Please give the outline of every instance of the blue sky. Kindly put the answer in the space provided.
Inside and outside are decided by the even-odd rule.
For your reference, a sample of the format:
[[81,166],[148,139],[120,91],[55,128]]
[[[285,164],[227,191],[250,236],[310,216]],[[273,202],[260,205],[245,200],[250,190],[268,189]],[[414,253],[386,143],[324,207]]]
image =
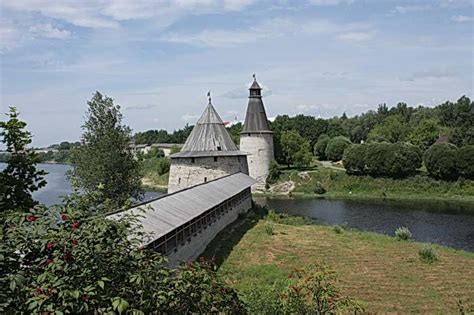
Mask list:
[[125,121],[135,131],[164,128],[172,131],[196,120],[206,105],[206,92],[211,89],[214,105],[224,120],[243,119],[247,103],[247,89],[254,71],[263,88],[268,116],[302,113],[325,117],[343,114],[354,115],[376,107],[380,102],[392,106],[401,101],[414,105],[432,106],[448,100],[455,100],[465,94],[472,98],[474,50],[473,23],[473,0],[423,0],[417,1],[385,0],[196,0],[127,1],[121,0],[80,1],[6,0],[0,2],[0,110],[5,113],[10,105],[16,105],[34,133],[34,146],[43,146],[65,140],[79,140],[87,101],[96,90],[114,98],[122,107]]

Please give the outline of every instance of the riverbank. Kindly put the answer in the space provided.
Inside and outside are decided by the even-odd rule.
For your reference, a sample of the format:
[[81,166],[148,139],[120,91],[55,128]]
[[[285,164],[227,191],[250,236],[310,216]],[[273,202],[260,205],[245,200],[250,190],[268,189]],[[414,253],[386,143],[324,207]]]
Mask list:
[[[439,200],[474,203],[474,181],[468,180],[461,180],[454,182],[450,182],[435,180],[422,174],[403,179],[375,178],[368,176],[350,176],[341,170],[319,166],[317,169],[309,171],[283,170],[279,180],[269,188],[271,192],[258,193],[258,195],[268,197],[289,195],[293,197],[304,198],[358,199],[414,200]],[[285,188],[280,191],[274,188],[279,186]],[[286,187],[292,187],[291,191],[287,191]]]
[[[367,312],[395,312],[452,313],[458,311],[458,300],[466,306],[474,300],[474,253],[459,251],[445,247],[433,245],[439,260],[430,264],[420,261],[418,252],[425,244],[411,241],[399,241],[394,238],[375,233],[343,230],[340,234],[332,227],[307,224],[306,220],[296,217],[290,217],[280,220],[262,219],[262,215],[251,213],[238,221],[229,229],[217,236],[203,254],[208,257],[216,255],[219,268],[218,273],[227,283],[237,289],[243,299],[249,302],[249,295],[253,292],[271,292],[273,288],[287,279],[289,273],[295,268],[302,268],[311,264],[326,264],[337,272],[342,293],[364,302]],[[272,225],[272,234],[268,233],[268,225]]]

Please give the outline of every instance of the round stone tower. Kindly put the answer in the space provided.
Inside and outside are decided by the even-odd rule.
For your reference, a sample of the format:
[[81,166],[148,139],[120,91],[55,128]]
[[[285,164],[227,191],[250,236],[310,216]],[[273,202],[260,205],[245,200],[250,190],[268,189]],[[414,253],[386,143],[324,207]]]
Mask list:
[[228,175],[240,172],[244,173],[248,175],[247,153],[240,151],[235,144],[211,102],[209,94],[209,102],[204,112],[197,122],[180,151],[170,156],[171,160],[170,172],[168,186],[168,193],[184,189],[202,183]]
[[274,159],[273,137],[273,133],[270,128],[263,103],[261,93],[261,89],[254,74],[254,80],[249,89],[250,92],[246,116],[242,131],[240,135],[240,150],[248,153],[247,159],[250,176],[257,180],[256,184],[252,186],[252,191],[261,190],[265,190],[266,179],[268,175],[270,162]]

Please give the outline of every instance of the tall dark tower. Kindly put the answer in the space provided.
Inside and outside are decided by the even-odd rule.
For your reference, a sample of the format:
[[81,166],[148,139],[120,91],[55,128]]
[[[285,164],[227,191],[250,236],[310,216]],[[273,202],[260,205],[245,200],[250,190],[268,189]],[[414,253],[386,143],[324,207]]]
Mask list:
[[252,190],[265,190],[266,179],[268,175],[270,163],[274,158],[273,139],[273,133],[270,128],[266,114],[261,94],[262,89],[258,83],[254,74],[253,76],[254,80],[249,89],[249,98],[245,121],[243,127],[240,137],[240,150],[250,153],[247,157],[249,172],[250,176],[257,180],[256,184],[252,186]]

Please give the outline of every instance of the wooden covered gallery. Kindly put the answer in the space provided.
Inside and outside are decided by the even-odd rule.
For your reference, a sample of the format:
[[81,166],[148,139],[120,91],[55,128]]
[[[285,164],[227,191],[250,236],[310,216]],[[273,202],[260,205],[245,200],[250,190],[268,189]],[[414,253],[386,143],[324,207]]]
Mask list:
[[126,213],[138,215],[143,229],[150,237],[145,240],[142,245],[150,247],[169,257],[169,265],[175,265],[183,261],[193,260],[198,257],[217,234],[236,219],[240,213],[245,213],[252,207],[252,201],[250,188],[256,181],[244,173],[237,173],[169,194],[127,210],[111,214],[110,218],[118,218]]

